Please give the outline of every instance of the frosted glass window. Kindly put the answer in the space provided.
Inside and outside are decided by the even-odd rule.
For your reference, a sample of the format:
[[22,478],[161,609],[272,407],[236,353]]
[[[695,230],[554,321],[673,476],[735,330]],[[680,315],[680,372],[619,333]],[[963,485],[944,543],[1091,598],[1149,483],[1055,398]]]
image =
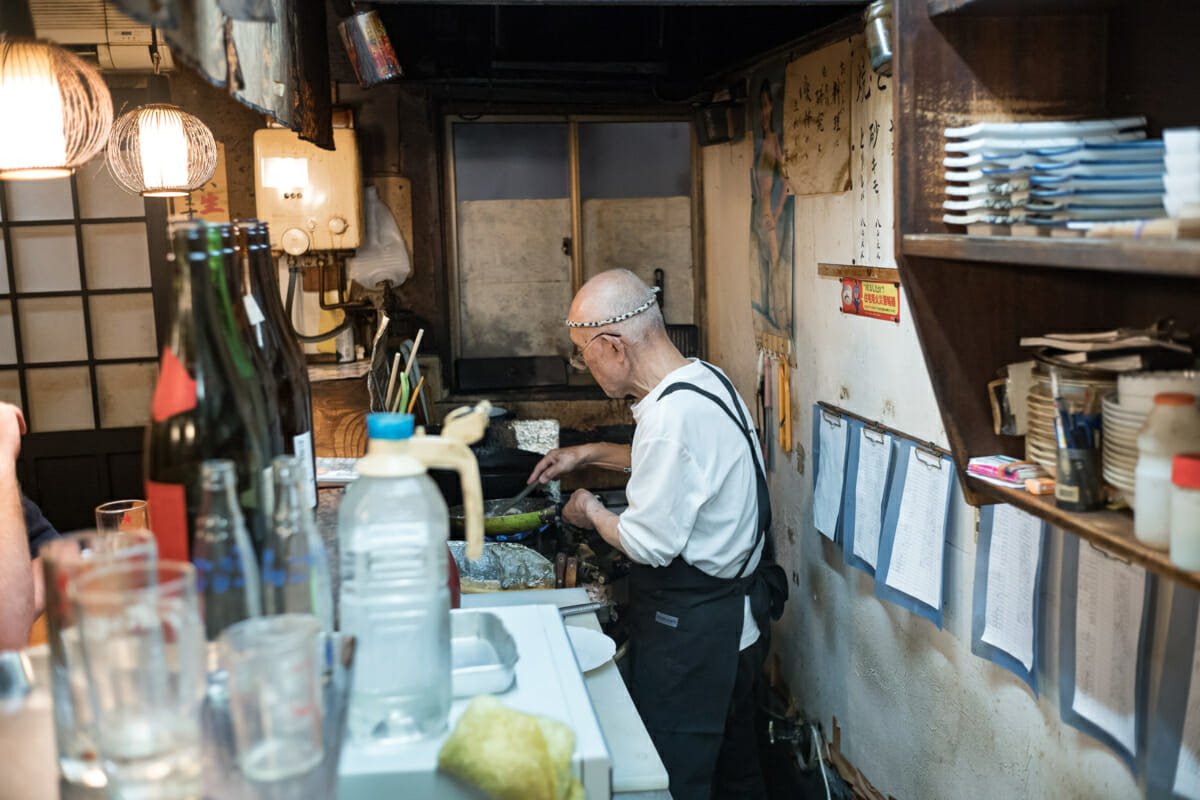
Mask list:
[[583,198],[621,198],[691,196],[690,124],[685,122],[649,122],[645,123],[587,123],[579,125],[580,171],[580,189]]
[[106,359],[147,357],[154,358],[157,354],[153,305],[151,293],[139,294],[93,295],[89,299],[94,359]]
[[17,354],[14,331],[12,321],[12,310],[10,300],[0,301],[0,364],[15,364],[17,360]]
[[47,298],[25,299],[18,301],[24,358],[28,363],[41,362],[87,361],[87,348],[81,297],[56,297]]
[[13,228],[9,231],[13,249],[13,261],[17,292],[76,291],[80,289],[77,244],[73,226],[45,226],[47,227]]
[[18,407],[22,407],[20,391],[20,377],[17,370],[0,370],[0,401],[9,403]]
[[456,198],[458,202],[481,200],[520,199],[545,199],[569,197],[570,187],[568,151],[568,126],[563,123],[481,123],[477,124],[461,124],[453,126]]
[[26,418],[32,432],[94,429],[91,383],[87,366],[74,367],[31,369],[26,371],[25,375],[30,406]]
[[6,294],[10,291],[7,266],[6,253],[6,246],[2,236],[0,236],[0,294]]
[[113,179],[107,167],[104,156],[101,155],[79,168],[76,173],[80,218],[140,217],[145,215],[144,201],[139,195],[133,194],[118,185]]
[[82,233],[85,269],[89,289],[134,288],[149,288],[151,284],[148,245],[145,223],[128,223],[87,224],[82,227]]
[[6,183],[9,214],[12,221],[40,220],[74,220],[74,214],[71,195],[70,178],[64,178],[45,180],[12,181]]
[[143,364],[101,364],[96,366],[96,374],[100,411],[100,427],[107,428],[143,426],[149,422],[152,397],[157,377],[157,365],[151,361]]

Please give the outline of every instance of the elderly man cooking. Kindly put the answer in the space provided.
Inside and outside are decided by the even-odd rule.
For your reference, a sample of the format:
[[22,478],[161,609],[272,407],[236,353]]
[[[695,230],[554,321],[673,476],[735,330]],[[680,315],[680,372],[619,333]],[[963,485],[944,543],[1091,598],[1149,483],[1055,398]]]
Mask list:
[[754,684],[761,672],[769,631],[768,606],[777,618],[786,592],[786,581],[766,581],[758,568],[769,543],[769,498],[750,414],[727,377],[715,366],[682,356],[669,339],[652,289],[628,270],[611,270],[591,278],[574,298],[566,324],[577,350],[573,365],[588,369],[610,398],[634,397],[632,411],[637,424],[632,447],[601,443],[552,450],[537,464],[529,480],[543,482],[588,465],[631,471],[627,489],[628,509],[619,515],[608,511],[593,494],[581,489],[572,495],[562,514],[571,524],[592,529],[636,562],[630,574],[629,688],[668,771],[674,799],[764,797],[754,729]]

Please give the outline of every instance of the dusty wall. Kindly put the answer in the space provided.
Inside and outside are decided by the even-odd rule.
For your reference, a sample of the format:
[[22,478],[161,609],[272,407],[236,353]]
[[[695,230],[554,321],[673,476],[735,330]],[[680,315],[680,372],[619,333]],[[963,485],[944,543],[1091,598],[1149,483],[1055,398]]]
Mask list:
[[[857,148],[861,128],[868,143],[870,122],[880,123],[876,172],[865,181],[857,149],[852,153],[854,189],[844,194],[796,198],[795,312],[797,364],[791,385],[797,453],[780,458],[770,479],[780,560],[792,579],[792,597],[784,618],[776,624],[775,646],[801,710],[828,731],[835,716],[842,731],[842,750],[882,792],[903,800],[972,797],[1123,798],[1139,795],[1138,785],[1122,762],[1103,746],[1059,721],[1056,653],[1050,653],[1039,699],[1011,674],[970,653],[971,596],[975,555],[975,510],[953,497],[947,540],[949,551],[944,630],[873,596],[873,580],[843,563],[841,553],[812,527],[811,406],[821,399],[927,440],[946,443],[928,374],[905,303],[900,324],[840,315],[837,282],[817,276],[817,262],[855,264],[865,243],[870,266],[892,266],[890,121],[892,93],[885,80],[854,108],[853,139]],[[703,152],[710,357],[732,375],[744,397],[753,397],[755,349],[750,306],[749,255],[750,188],[746,179],[754,153],[749,138],[737,144],[708,147]],[[1049,625],[1046,640],[1057,647],[1057,562],[1061,534],[1055,533],[1044,607]],[[881,219],[883,258],[876,263],[874,234],[862,242],[862,219]],[[871,189],[872,177],[880,181],[879,201]]]

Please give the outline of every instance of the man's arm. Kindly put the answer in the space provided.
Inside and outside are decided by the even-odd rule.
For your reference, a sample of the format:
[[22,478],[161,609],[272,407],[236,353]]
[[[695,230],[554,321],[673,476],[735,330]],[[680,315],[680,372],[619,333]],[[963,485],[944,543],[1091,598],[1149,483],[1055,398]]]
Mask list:
[[611,443],[591,443],[565,448],[558,448],[550,451],[541,459],[532,472],[526,483],[540,482],[545,483],[569,472],[589,466],[594,466],[614,470],[622,470],[631,466],[631,446]]
[[621,545],[619,533],[619,515],[605,508],[595,495],[580,488],[571,496],[562,513],[567,522],[585,529],[595,529],[608,544],[628,556],[629,555]]
[[0,403],[0,650],[22,648],[27,646],[30,629],[36,616],[36,606],[34,574],[29,557],[29,549],[16,470],[16,461],[20,448],[20,438],[26,429],[23,416],[18,408],[6,403]]

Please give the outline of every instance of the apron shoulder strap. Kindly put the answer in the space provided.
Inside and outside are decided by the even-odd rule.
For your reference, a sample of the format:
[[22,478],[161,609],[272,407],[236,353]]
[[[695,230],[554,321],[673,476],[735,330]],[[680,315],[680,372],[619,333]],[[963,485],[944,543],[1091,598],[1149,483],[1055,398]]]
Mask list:
[[768,488],[764,472],[756,454],[757,442],[747,423],[737,400],[737,395],[728,379],[713,367],[705,362],[701,362],[721,380],[731,397],[733,410],[717,396],[689,382],[681,381],[668,385],[659,396],[659,400],[678,391],[692,391],[710,400],[726,414],[742,433],[749,446],[751,461],[754,467],[758,525],[754,542],[740,568],[737,577],[742,577],[755,551],[763,540],[772,523],[772,515]]

